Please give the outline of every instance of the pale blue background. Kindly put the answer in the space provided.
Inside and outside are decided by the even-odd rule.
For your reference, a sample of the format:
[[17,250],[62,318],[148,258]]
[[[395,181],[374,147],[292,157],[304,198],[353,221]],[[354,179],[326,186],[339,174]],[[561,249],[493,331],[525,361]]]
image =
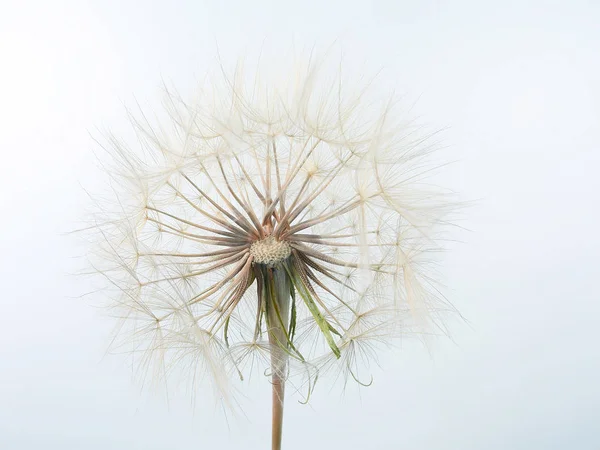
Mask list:
[[241,402],[247,417],[227,417],[199,391],[195,410],[184,391],[172,391],[168,406],[160,389],[140,389],[121,356],[102,358],[111,326],[85,301],[66,297],[86,290],[85,283],[68,275],[82,249],[60,233],[73,227],[87,200],[78,182],[92,188],[99,183],[93,164],[91,133],[106,127],[117,131],[126,128],[123,104],[133,105],[133,95],[146,105],[157,100],[161,76],[186,90],[215,63],[216,46],[226,58],[256,53],[264,39],[273,52],[288,50],[294,41],[301,47],[325,46],[338,38],[350,67],[387,68],[382,79],[418,101],[415,110],[428,125],[451,127],[444,135],[447,157],[459,160],[444,176],[467,199],[480,199],[461,224],[472,231],[458,233],[465,244],[454,245],[444,262],[448,296],[473,325],[452,324],[454,342],[438,339],[427,350],[410,343],[400,352],[384,355],[372,388],[349,388],[345,395],[318,389],[309,407],[288,400],[284,437],[285,449],[600,449],[600,305],[598,291],[600,244],[600,148],[600,3],[589,1],[398,1],[380,2],[276,1],[171,2],[105,1],[2,1],[0,9],[0,449],[65,449],[268,449],[269,431],[268,382],[256,378]]

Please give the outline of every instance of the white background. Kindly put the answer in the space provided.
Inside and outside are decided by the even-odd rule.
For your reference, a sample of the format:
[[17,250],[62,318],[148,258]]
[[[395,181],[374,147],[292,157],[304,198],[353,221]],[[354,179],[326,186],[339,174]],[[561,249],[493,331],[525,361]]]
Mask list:
[[309,407],[289,397],[285,420],[284,449],[600,449],[600,304],[599,297],[600,217],[600,4],[592,1],[397,1],[381,2],[275,1],[51,1],[0,1],[0,449],[266,449],[269,444],[270,403],[267,379],[259,377],[243,385],[248,397],[240,400],[246,416],[226,416],[202,389],[193,408],[186,391],[170,390],[168,404],[163,390],[136,382],[124,356],[104,355],[112,325],[84,299],[72,298],[90,288],[70,274],[83,250],[65,232],[75,227],[88,201],[80,185],[94,186],[98,175],[93,166],[97,129],[126,129],[125,105],[157,102],[161,77],[186,90],[216,64],[216,47],[227,60],[259,50],[263,42],[276,53],[298,47],[326,46],[337,39],[352,67],[386,68],[383,78],[417,101],[415,110],[428,125],[444,128],[445,158],[457,160],[444,177],[466,200],[478,200],[460,224],[467,229],[444,259],[446,294],[470,323],[451,322],[453,340],[439,338],[427,348],[415,343],[383,356],[371,388],[348,388],[345,394],[318,388]]

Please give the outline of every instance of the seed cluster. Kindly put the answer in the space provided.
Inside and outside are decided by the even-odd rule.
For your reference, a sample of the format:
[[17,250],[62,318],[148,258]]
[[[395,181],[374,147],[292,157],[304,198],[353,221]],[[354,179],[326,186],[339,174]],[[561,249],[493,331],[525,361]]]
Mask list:
[[285,241],[279,241],[273,236],[267,236],[266,238],[254,242],[250,248],[250,254],[252,255],[254,263],[263,264],[272,267],[278,263],[283,261],[289,257],[291,253],[291,247],[289,243]]
[[282,78],[292,83],[281,87],[257,81],[246,88],[234,78],[210,83],[193,105],[170,93],[165,104],[174,123],[154,131],[144,120],[134,122],[143,150],[134,152],[111,136],[106,148],[114,147],[108,201],[91,218],[91,230],[98,241],[90,261],[111,297],[111,314],[125,319],[115,346],[127,354],[134,350],[145,367],[157,363],[155,374],[166,374],[172,366],[193,382],[204,374],[225,399],[230,390],[229,378],[271,361],[270,375],[293,380],[311,391],[320,373],[340,373],[343,378],[357,380],[380,343],[421,332],[443,330],[441,313],[455,311],[438,292],[431,252],[437,252],[438,225],[447,224],[453,206],[447,194],[425,182],[433,143],[401,115],[394,119],[394,101],[383,99],[381,114],[362,89],[345,93],[345,83],[327,77],[321,84],[312,65],[307,71]]

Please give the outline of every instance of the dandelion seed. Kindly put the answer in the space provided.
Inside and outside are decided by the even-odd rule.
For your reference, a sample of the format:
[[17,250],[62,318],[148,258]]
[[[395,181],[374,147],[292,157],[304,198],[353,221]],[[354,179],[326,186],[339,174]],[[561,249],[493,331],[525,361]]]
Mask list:
[[132,330],[133,350],[143,353],[142,364],[146,368],[156,360],[159,374],[185,367],[194,381],[203,374],[210,378],[221,397],[228,399],[230,374],[242,377],[257,364],[267,364],[271,378],[273,410],[272,449],[281,447],[285,385],[293,375],[301,374],[310,393],[320,372],[334,371],[336,376],[368,385],[370,379],[360,377],[360,366],[375,356],[376,344],[389,344],[393,338],[415,331],[415,317],[425,326],[445,304],[433,288],[423,256],[435,248],[436,227],[443,223],[451,205],[447,199],[421,182],[429,169],[422,161],[431,148],[411,123],[393,121],[393,104],[387,101],[376,115],[363,90],[352,96],[340,82],[320,84],[317,69],[311,65],[306,72],[292,76],[292,86],[252,83],[244,91],[241,72],[224,79],[220,90],[213,85],[196,103],[187,103],[170,91],[166,103],[172,126],[159,132],[145,121],[133,121],[142,149],[133,152],[114,137],[109,139],[114,204],[104,204],[93,219],[99,238],[93,265],[114,290],[112,308]]

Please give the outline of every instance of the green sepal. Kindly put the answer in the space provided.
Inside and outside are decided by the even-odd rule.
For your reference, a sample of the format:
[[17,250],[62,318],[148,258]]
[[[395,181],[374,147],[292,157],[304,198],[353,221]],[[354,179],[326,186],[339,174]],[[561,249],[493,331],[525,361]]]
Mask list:
[[[283,322],[278,303],[274,297],[276,295],[273,280],[268,275],[266,269],[260,269],[260,280],[258,277],[260,305],[259,324],[264,319],[267,329],[270,329],[273,325],[272,320],[279,322],[280,326]],[[296,315],[295,294],[293,285],[290,286],[290,294],[292,302],[291,309],[291,319],[287,329],[281,327],[286,342],[279,342],[279,347],[289,356],[302,361],[306,361],[304,357],[298,349],[293,345],[293,337],[289,334],[292,329],[295,333],[296,323]],[[268,312],[268,304],[272,304],[275,314],[273,318]]]
[[296,289],[304,301],[325,338],[332,351],[338,359],[341,357],[341,353],[335,342],[335,341],[331,333],[333,329],[335,334],[339,335],[339,334],[324,317],[318,308],[307,289],[299,278],[295,270],[286,263],[285,268]]
[[291,313],[289,329],[288,334],[290,343],[294,339],[296,328],[297,313],[296,308],[296,301],[295,290],[292,285],[290,290],[291,298]]

